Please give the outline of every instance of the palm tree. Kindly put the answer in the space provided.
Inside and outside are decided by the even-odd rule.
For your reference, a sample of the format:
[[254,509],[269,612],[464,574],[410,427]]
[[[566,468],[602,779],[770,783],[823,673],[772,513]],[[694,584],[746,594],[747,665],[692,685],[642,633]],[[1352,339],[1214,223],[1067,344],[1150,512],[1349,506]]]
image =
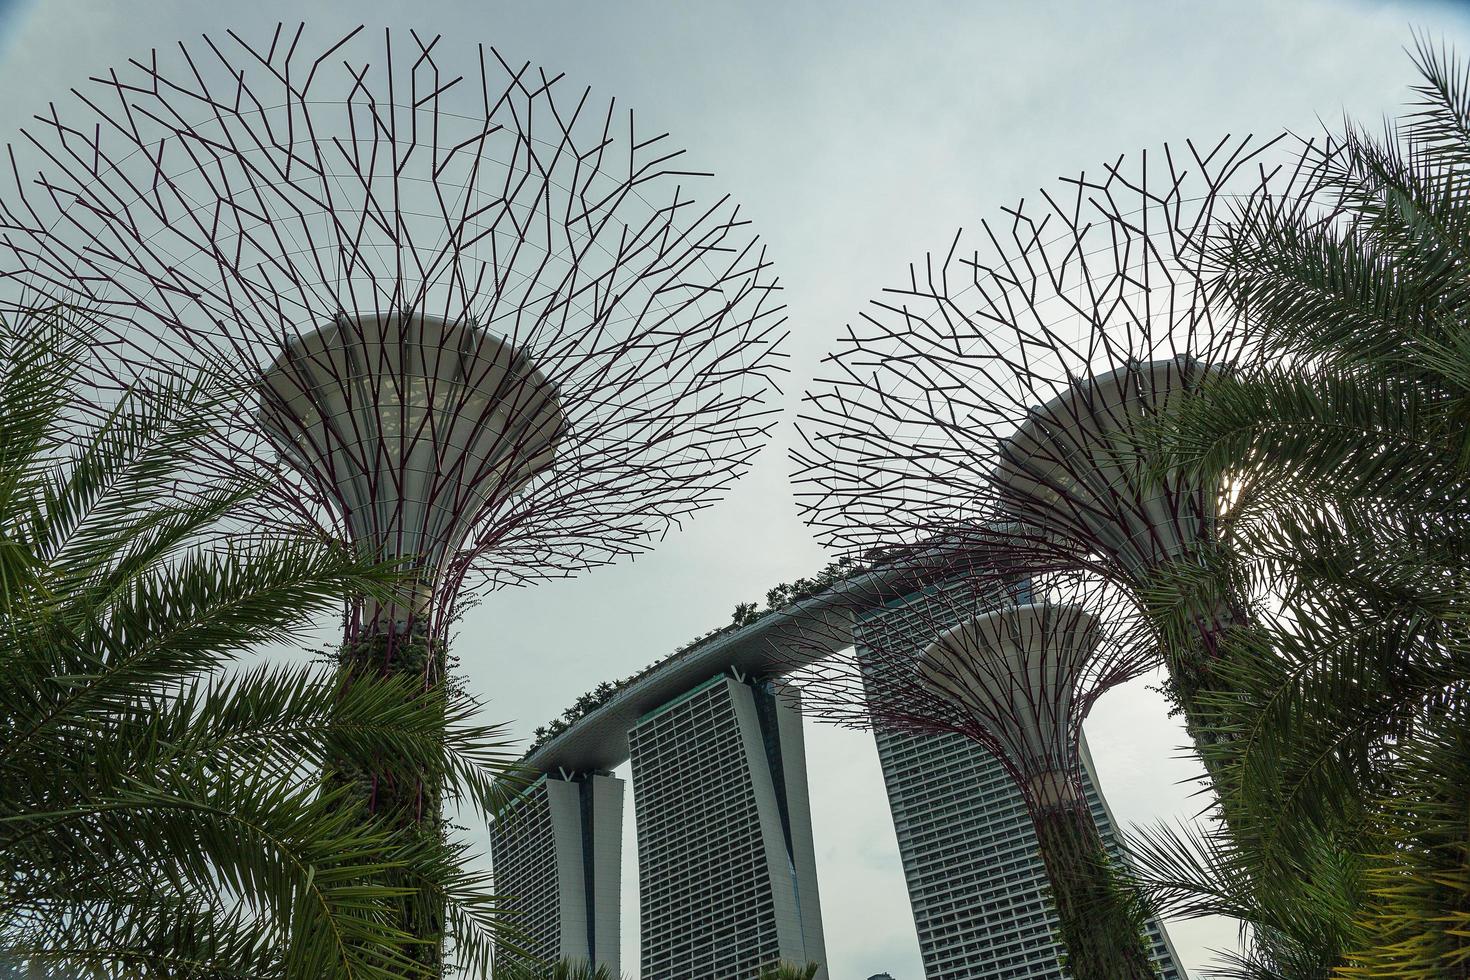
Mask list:
[[756,980],[813,980],[820,968],[819,964],[811,962],[803,965],[781,962],[763,967]]
[[1190,841],[1159,830],[1134,843],[1146,877],[1186,910],[1227,910],[1256,925],[1257,944],[1240,967],[1259,976],[1470,977],[1470,789],[1467,780],[1470,716],[1470,202],[1470,72],[1456,57],[1421,40],[1415,58],[1422,77],[1414,110],[1380,138],[1353,127],[1324,149],[1307,149],[1309,182],[1300,195],[1257,199],[1244,208],[1223,252],[1223,284],[1248,320],[1258,355],[1158,421],[1168,468],[1230,481],[1237,503],[1220,524],[1220,552],[1160,586],[1157,605],[1178,615],[1172,627],[1242,582],[1258,600],[1253,626],[1228,636],[1218,689],[1233,691],[1208,704],[1221,738],[1210,760],[1231,834],[1203,834]]
[[472,723],[473,703],[451,691],[426,692],[393,681],[343,683],[308,666],[269,664],[229,672],[234,657],[262,643],[294,640],[312,617],[339,608],[349,593],[383,594],[394,573],[286,526],[267,539],[230,535],[229,516],[260,489],[237,480],[207,481],[184,493],[177,478],[209,424],[218,395],[196,381],[140,382],[99,415],[79,395],[86,345],[49,314],[0,322],[0,787],[0,963],[40,976],[299,977],[402,978],[415,950],[411,938],[385,924],[395,904],[448,899],[447,928],[460,961],[485,968],[499,919],[483,875],[463,870],[464,847],[366,823],[318,773],[345,745],[411,771],[443,773],[449,785],[486,811],[497,804],[492,785],[506,762],[497,730]]

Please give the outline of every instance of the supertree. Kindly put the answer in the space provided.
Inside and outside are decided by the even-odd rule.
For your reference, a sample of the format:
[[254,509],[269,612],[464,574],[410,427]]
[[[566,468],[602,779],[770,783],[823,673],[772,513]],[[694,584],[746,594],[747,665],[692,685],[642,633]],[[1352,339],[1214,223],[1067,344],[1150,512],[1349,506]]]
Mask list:
[[[253,43],[233,33],[132,62],[74,91],[73,122],[53,104],[10,150],[15,189],[0,208],[9,279],[35,296],[86,311],[97,339],[99,377],[124,383],[141,373],[203,370],[219,377],[227,404],[200,457],[210,466],[254,473],[273,487],[266,506],[239,518],[261,529],[288,513],[407,571],[398,591],[350,608],[343,655],[345,670],[409,674],[431,688],[444,680],[448,632],[460,599],[487,590],[572,573],[634,553],[719,496],[757,451],[770,425],[783,318],[764,250],[727,196],[695,196],[704,174],[682,169],[665,136],[638,134],[631,113],[483,45],[461,53],[452,68],[439,37],[373,38],[361,29],[319,45],[302,25]],[[392,786],[367,761],[345,758],[338,777],[359,785],[364,806],[402,824],[439,832],[441,798],[434,778]],[[425,942],[425,973],[439,970],[441,926],[431,908],[406,924]]]
[[[1123,159],[1043,193],[1040,207],[1016,206],[1000,221],[983,221],[981,243],[965,252],[958,234],[945,254],[909,268],[908,282],[874,301],[828,359],[833,371],[807,393],[793,478],[808,521],[826,543],[848,553],[899,548],[936,536],[970,557],[973,574],[1002,582],[1062,571],[1087,574],[1120,587],[1163,621],[1210,555],[1228,487],[1207,484],[1159,467],[1150,420],[1233,363],[1246,345],[1246,335],[1219,285],[1218,248],[1226,224],[1263,188],[1291,180],[1291,170],[1271,165],[1275,140],[1259,143],[1248,137]],[[1183,623],[1166,629],[1170,688],[1196,739],[1208,741],[1206,699],[1223,632],[1247,613],[1235,592],[1189,607]]]
[[901,630],[857,622],[856,647],[823,659],[800,656],[801,651],[838,646],[822,627],[802,622],[786,628],[779,642],[789,658],[805,712],[843,726],[921,735],[957,734],[987,748],[1013,778],[1031,817],[1071,971],[1080,980],[1141,980],[1154,977],[1139,896],[1106,853],[1084,792],[1080,743],[1083,721],[1097,697],[1142,673],[1157,661],[1148,626],[1116,590],[1061,575],[998,589],[990,575],[974,576],[962,561],[951,561],[942,581],[915,592],[881,598],[884,623],[902,622]]

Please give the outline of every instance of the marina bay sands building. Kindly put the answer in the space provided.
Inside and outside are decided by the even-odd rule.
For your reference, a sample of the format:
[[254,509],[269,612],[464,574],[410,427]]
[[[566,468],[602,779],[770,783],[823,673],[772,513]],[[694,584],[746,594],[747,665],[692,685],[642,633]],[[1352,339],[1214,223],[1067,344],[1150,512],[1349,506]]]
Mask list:
[[643,980],[728,980],[751,977],[775,961],[822,964],[821,980],[827,978],[800,713],[796,694],[769,680],[783,662],[771,639],[794,620],[822,625],[821,632],[840,645],[851,619],[839,602],[817,597],[683,649],[623,685],[613,697],[528,754],[523,764],[541,777],[502,811],[491,831],[497,893],[505,896],[530,953],[541,959],[567,958],[593,962],[620,976],[623,967],[617,943],[622,785],[609,771],[631,759],[637,822],[640,895],[640,972]]
[[[817,625],[810,633],[831,637],[833,651],[809,650],[815,660],[878,630],[906,628],[892,610],[877,609],[854,625],[842,599],[822,594],[681,651],[629,681],[607,701],[528,754],[524,764],[542,776],[503,811],[491,832],[497,894],[505,895],[534,956],[592,961],[619,975],[625,967],[618,947],[623,785],[610,771],[631,759],[638,845],[641,980],[747,980],[776,960],[824,964],[826,960],[798,696],[769,679],[790,661],[773,653],[772,642],[794,619]],[[928,980],[1062,980],[1054,920],[1034,836],[1019,793],[994,758],[965,740],[879,734],[878,745]],[[1184,980],[1168,941],[1157,922],[1148,929],[1163,980]],[[1087,761],[1087,794],[1105,841],[1116,850],[1108,814]]]
[[[735,668],[708,678],[637,716],[614,753],[631,757],[637,809],[641,911],[641,976],[646,980],[719,980],[753,976],[776,961],[825,963],[800,714],[793,694]],[[620,976],[619,901],[623,783],[606,771],[574,772],[561,768],[534,781],[494,822],[491,840],[497,887],[524,936],[523,951],[541,960],[572,959],[600,964]]]

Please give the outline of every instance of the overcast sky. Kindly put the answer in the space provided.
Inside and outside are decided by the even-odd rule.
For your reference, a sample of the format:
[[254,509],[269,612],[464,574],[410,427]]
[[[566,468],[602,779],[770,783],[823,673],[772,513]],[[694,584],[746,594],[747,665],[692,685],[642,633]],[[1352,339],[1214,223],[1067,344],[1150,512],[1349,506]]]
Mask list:
[[[943,249],[954,233],[1056,179],[1165,142],[1216,141],[1226,133],[1310,132],[1346,113],[1372,121],[1405,101],[1413,71],[1403,50],[1415,26],[1470,51],[1470,16],[1452,4],[1247,0],[1208,5],[1182,2],[709,2],[415,0],[411,3],[158,0],[121,2],[0,2],[0,121],[8,141],[24,121],[91,75],[156,47],[230,28],[255,36],[309,8],[313,28],[342,32],[360,23],[446,34],[454,43],[484,41],[635,107],[643,130],[668,131],[741,202],[770,247],[790,303],[792,403],[845,321],[928,249]],[[494,595],[471,612],[456,647],[472,685],[488,699],[488,711],[524,736],[601,679],[624,676],[728,618],[736,602],[760,600],[770,585],[810,573],[826,560],[797,518],[786,482],[785,428],[734,492],[645,557],[574,580]],[[885,969],[901,980],[922,978],[918,948],[871,736],[810,725],[807,744],[829,965],[833,980],[858,980]],[[1144,680],[1103,698],[1087,727],[1105,794],[1123,823],[1190,815],[1193,766],[1178,756],[1183,735]],[[1172,923],[1170,933],[1191,970],[1209,961],[1209,947],[1234,941],[1229,923]],[[630,805],[625,856],[624,966],[637,976],[636,862]]]

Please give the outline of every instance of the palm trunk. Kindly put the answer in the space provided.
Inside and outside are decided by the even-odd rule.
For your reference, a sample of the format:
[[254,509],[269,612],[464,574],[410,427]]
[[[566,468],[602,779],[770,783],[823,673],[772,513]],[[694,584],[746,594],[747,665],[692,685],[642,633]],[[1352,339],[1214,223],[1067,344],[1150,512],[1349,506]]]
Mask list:
[[1155,980],[1157,975],[1150,957],[1134,888],[1121,880],[1111,864],[1085,801],[1077,799],[1041,810],[1034,818],[1039,850],[1048,875],[1070,973],[1077,980]]

